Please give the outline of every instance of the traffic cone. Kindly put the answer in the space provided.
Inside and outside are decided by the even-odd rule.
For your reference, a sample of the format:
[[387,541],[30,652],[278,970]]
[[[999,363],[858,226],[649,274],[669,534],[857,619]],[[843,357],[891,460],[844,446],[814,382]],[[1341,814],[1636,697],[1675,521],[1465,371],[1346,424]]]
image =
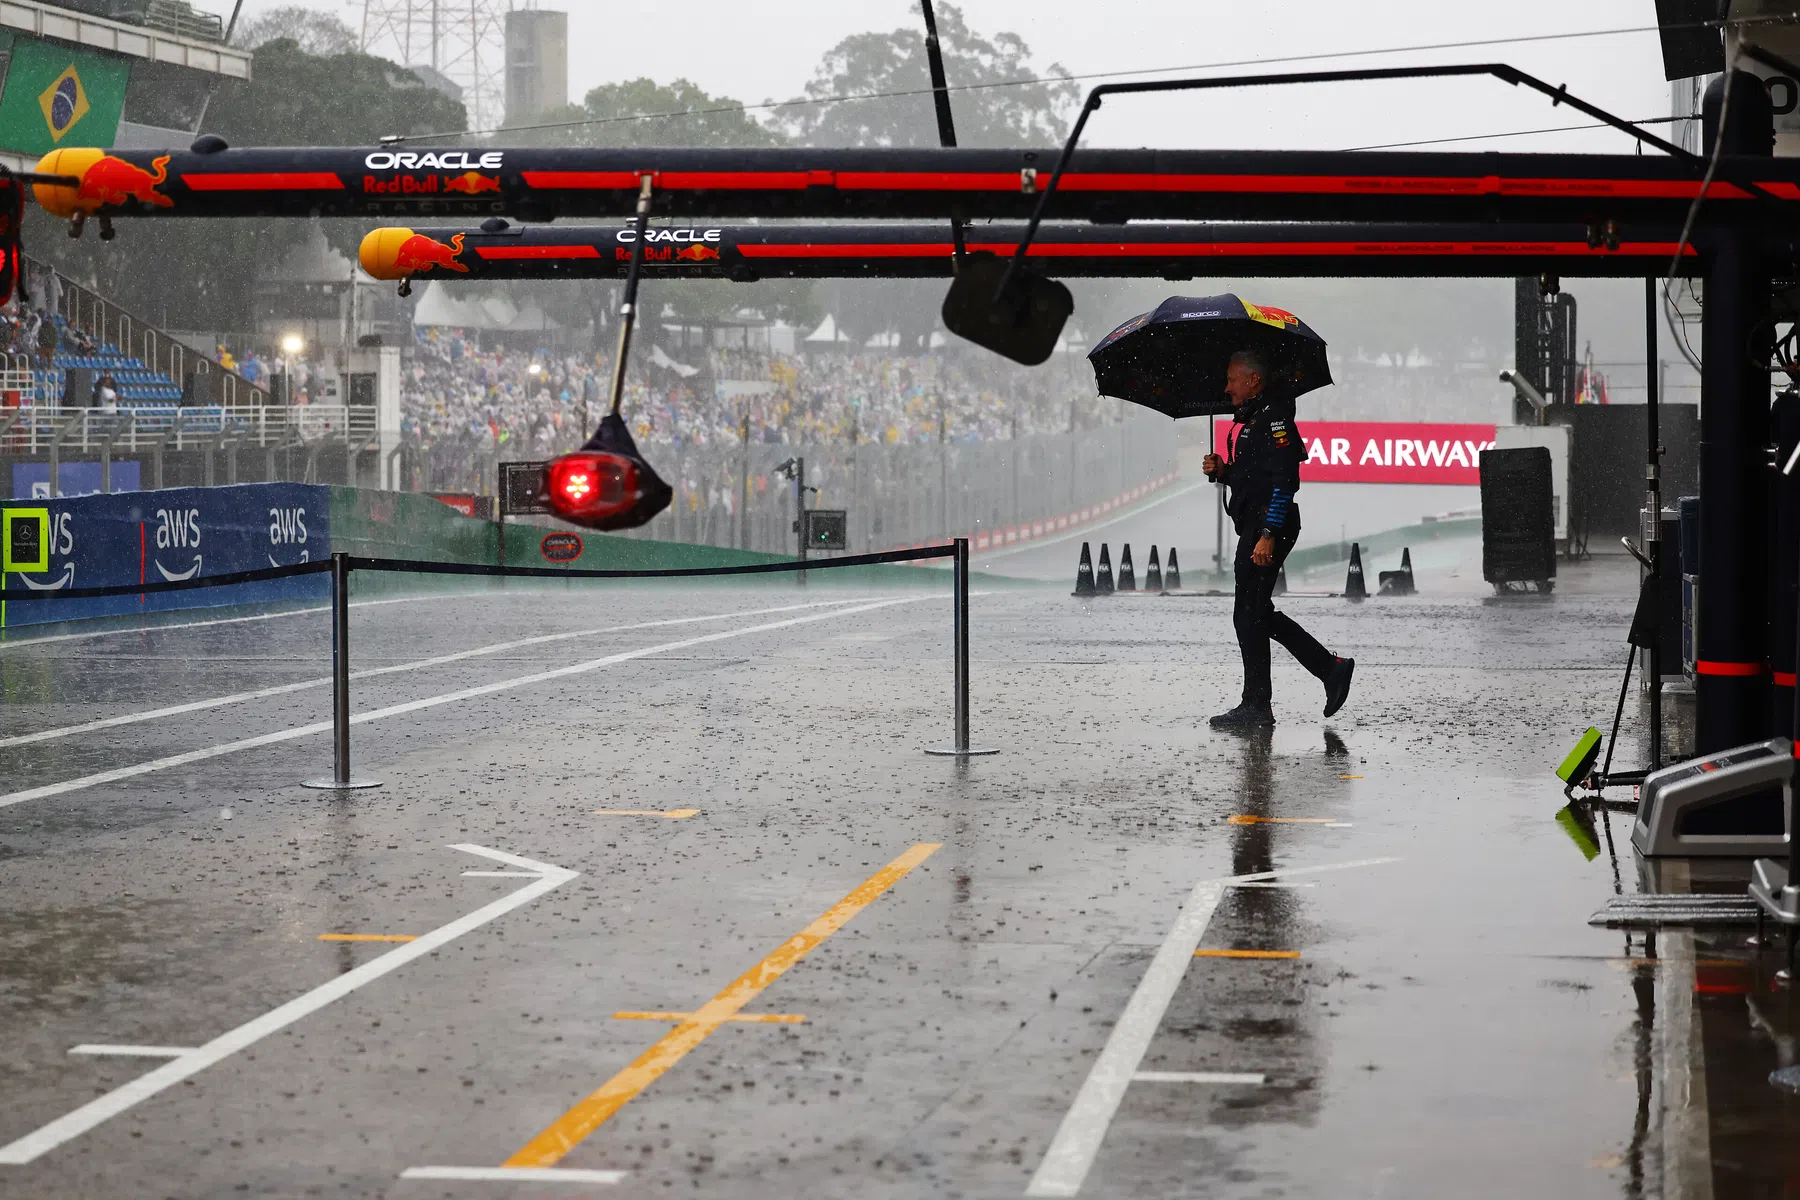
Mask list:
[[1378,578],[1379,594],[1383,596],[1402,596],[1416,594],[1416,589],[1409,548],[1404,548],[1400,570],[1390,572],[1386,571],[1380,572]]
[[1112,566],[1110,560],[1108,547],[1107,543],[1102,543],[1097,571],[1096,584],[1098,594],[1105,595],[1113,594],[1115,589]]
[[1146,570],[1144,591],[1160,593],[1163,589],[1162,571],[1159,564],[1157,547],[1153,544],[1150,549],[1148,564]]
[[1181,580],[1176,547],[1171,546],[1168,557],[1167,567],[1164,578],[1164,586],[1166,591],[1175,592],[1181,590]]
[[1344,594],[1346,598],[1356,602],[1367,598],[1367,593],[1359,543],[1352,543],[1351,554]]
[[1096,594],[1094,571],[1091,560],[1089,543],[1083,541],[1078,564],[1074,595],[1078,597],[1092,596]]
[[1272,596],[1283,596],[1287,594],[1288,590],[1288,586],[1285,574],[1285,566],[1278,569],[1278,573],[1272,591]]
[[1129,543],[1123,545],[1118,569],[1117,590],[1123,592],[1137,590]]

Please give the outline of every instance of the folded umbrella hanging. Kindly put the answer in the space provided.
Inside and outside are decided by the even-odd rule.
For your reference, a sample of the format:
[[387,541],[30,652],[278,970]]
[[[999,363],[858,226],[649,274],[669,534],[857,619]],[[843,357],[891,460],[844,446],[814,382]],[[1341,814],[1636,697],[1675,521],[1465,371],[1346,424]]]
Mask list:
[[1153,311],[1133,317],[1099,341],[1089,353],[1100,394],[1130,401],[1176,418],[1231,412],[1231,403],[1224,390],[1230,357],[1240,350],[1263,352],[1275,378],[1267,382],[1293,397],[1332,383],[1323,339],[1299,318],[1284,310],[1252,304],[1229,293],[1210,297],[1168,297]]

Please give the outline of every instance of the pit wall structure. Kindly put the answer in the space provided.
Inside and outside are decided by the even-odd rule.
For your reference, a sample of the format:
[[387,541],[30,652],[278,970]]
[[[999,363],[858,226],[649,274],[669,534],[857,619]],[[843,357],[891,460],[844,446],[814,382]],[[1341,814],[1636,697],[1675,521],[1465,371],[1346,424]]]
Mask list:
[[[0,500],[0,510],[44,513],[49,525],[49,570],[41,572],[0,571],[0,629],[99,618],[250,604],[324,603],[330,595],[329,576],[322,574],[195,590],[45,602],[7,603],[7,597],[25,592],[175,581],[320,560],[337,551],[365,557],[524,567],[564,566],[574,569],[689,569],[790,561],[784,556],[581,532],[581,556],[566,564],[550,564],[539,550],[544,536],[562,528],[511,523],[502,525],[464,516],[428,495],[326,485],[259,483],[28,500]],[[539,587],[540,581],[364,571],[353,575],[353,594]],[[808,584],[943,585],[942,569],[877,566],[808,572]],[[703,578],[669,581],[684,588],[716,582]],[[792,588],[791,576],[755,577]],[[718,582],[741,586],[745,577],[722,577]],[[584,586],[616,586],[602,581],[585,581]]]

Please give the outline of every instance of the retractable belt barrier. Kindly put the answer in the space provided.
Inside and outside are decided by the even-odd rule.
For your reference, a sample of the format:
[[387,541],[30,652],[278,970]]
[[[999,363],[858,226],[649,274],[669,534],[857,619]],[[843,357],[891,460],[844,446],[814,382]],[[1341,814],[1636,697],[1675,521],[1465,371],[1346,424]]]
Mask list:
[[330,572],[334,564],[328,559],[319,561],[163,582],[147,582],[99,587],[69,588],[40,591],[5,592],[4,597],[6,604],[152,594],[243,584]]
[[951,544],[830,558],[713,567],[648,569],[591,569],[512,567],[357,556],[336,552],[328,560],[164,582],[7,593],[9,603],[149,594],[234,585],[329,572],[332,576],[332,620],[334,769],[331,778],[305,782],[307,787],[340,790],[379,786],[378,781],[353,779],[350,772],[349,633],[349,574],[357,570],[398,573],[553,579],[652,579],[797,573],[948,558],[953,560],[955,695],[955,745],[946,749],[928,749],[927,754],[964,758],[998,751],[970,748],[968,602],[969,538],[956,538]]

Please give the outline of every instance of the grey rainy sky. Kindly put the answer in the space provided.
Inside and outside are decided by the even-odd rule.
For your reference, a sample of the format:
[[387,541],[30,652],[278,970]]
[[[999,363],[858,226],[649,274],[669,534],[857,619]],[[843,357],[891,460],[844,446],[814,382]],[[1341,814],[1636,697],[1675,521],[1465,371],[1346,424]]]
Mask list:
[[[1485,5],[1458,0],[1321,0],[1076,2],[1072,0],[962,0],[966,20],[986,37],[1009,30],[1024,37],[1037,64],[1060,63],[1090,86],[1114,72],[1183,67],[1196,74],[1248,73],[1257,66],[1207,67],[1233,61],[1331,55],[1311,61],[1268,64],[1270,70],[1318,70],[1362,66],[1505,61],[1629,119],[1667,116],[1671,97],[1662,73],[1652,0],[1513,0]],[[1085,145],[1339,149],[1585,124],[1587,118],[1494,80],[1468,79],[1387,84],[1344,84],[1116,99],[1091,121]],[[645,76],[665,83],[684,76],[708,92],[751,103],[797,97],[823,54],[845,36],[870,30],[918,29],[919,19],[907,0],[691,0],[679,5],[560,0],[571,18],[570,100],[600,84]],[[1582,335],[1600,362],[1642,362],[1642,285],[1632,281],[1582,281],[1571,285],[1582,303]],[[1446,149],[1633,152],[1632,140],[1608,129],[1588,129],[1453,143]],[[1464,296],[1485,295],[1483,327],[1495,345],[1510,341],[1511,284],[1503,280],[1444,285]],[[1431,50],[1357,53],[1428,44],[1621,30],[1638,32]],[[1665,331],[1660,356],[1672,362],[1672,399],[1691,398],[1692,379]],[[314,0],[311,5],[360,29],[363,0]],[[1339,303],[1361,294],[1374,302],[1404,293],[1346,285]],[[278,6],[283,0],[245,0],[246,16]],[[228,15],[232,0],[197,0],[199,5]],[[1642,382],[1641,367],[1614,380]],[[929,105],[928,97],[891,102]]]
[[[1072,0],[966,0],[962,7],[971,25],[986,35],[1008,30],[1022,35],[1040,63],[1059,62],[1076,74],[1192,67],[1235,60],[1328,54],[1422,44],[1653,26],[1653,0],[1513,0],[1500,4],[1447,3],[1443,0],[1264,0],[1260,3],[1148,0],[1125,4],[1076,3]],[[626,4],[611,0],[544,0],[571,13],[571,101],[600,84],[646,75],[661,82],[685,76],[704,89],[750,103],[797,96],[822,54],[846,35],[873,29],[914,28],[919,21],[905,0],[691,0],[679,5]],[[1116,100],[1090,124],[1095,145],[1345,149],[1373,144],[1578,124],[1582,118],[1496,81],[1460,80],[1388,84],[1351,84]],[[1504,60],[1631,119],[1667,114],[1669,101],[1653,31],[1561,41],[1360,56],[1279,67],[1293,69]],[[1469,143],[1470,149],[1629,150],[1629,140],[1611,131],[1584,131]],[[317,0],[311,5],[360,27],[363,0]],[[247,15],[275,6],[278,0],[246,0]],[[201,6],[229,14],[231,0],[201,0]],[[1257,69],[1245,67],[1204,71],[1217,75]]]

